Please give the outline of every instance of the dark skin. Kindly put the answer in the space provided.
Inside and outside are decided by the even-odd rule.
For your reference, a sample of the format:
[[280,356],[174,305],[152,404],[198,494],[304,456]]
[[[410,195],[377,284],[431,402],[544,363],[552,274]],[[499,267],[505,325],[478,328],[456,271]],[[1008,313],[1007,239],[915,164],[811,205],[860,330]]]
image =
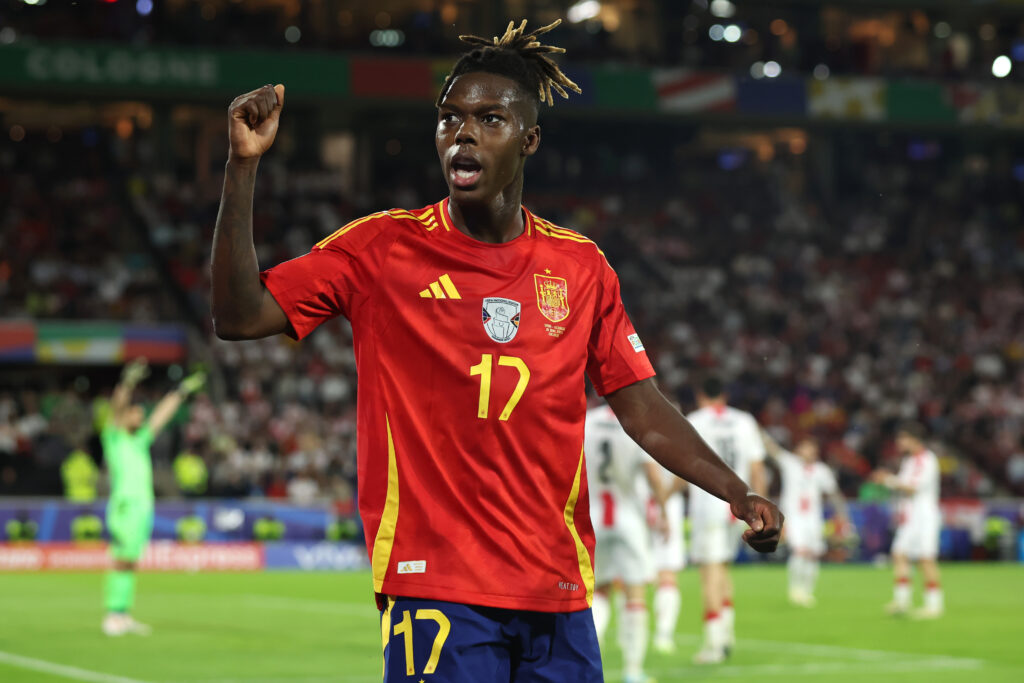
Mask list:
[[[514,81],[500,75],[478,72],[457,77],[439,105],[435,140],[449,192],[449,215],[458,230],[485,243],[505,243],[523,234],[522,194],[525,160],[536,152],[540,143],[536,98],[522,90]],[[215,230],[212,263],[212,306],[216,333],[223,339],[255,339],[287,331],[289,322],[278,304],[261,283],[252,234],[252,204],[256,171],[260,157],[273,143],[284,98],[284,85],[267,86],[239,97],[228,107],[230,148],[221,203]],[[743,539],[758,552],[771,552],[777,549],[784,517],[773,503],[751,492],[748,486],[714,453],[680,412],[665,399],[652,378],[623,387],[605,397],[628,434],[667,470],[730,503],[734,515],[749,525]]]
[[[537,124],[537,107],[514,81],[494,74],[476,72],[456,78],[439,106],[435,141],[444,176],[449,187],[450,214],[455,227],[472,238],[491,243],[504,243],[519,236],[525,230],[521,206],[525,161],[537,151],[540,143],[540,128]],[[453,165],[459,160],[480,169],[479,179],[468,186],[460,186],[453,176]]]

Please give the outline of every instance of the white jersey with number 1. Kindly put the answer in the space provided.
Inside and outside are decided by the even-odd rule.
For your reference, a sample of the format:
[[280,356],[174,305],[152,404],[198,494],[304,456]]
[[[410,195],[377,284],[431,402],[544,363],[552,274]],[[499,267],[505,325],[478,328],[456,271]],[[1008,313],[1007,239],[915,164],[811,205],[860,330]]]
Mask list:
[[647,489],[641,483],[641,474],[650,459],[623,430],[612,410],[605,405],[587,411],[584,446],[591,503],[591,515],[596,538],[595,571],[597,584],[602,585],[619,578],[631,586],[649,582],[654,576],[646,517]]

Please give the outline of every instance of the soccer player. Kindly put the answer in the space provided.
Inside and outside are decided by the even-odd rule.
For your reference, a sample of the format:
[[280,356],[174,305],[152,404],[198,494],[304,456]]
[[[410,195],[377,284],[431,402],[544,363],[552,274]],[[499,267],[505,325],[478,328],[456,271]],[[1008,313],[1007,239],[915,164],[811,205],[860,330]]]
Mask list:
[[[212,253],[212,306],[216,333],[226,339],[256,338],[282,333],[301,339],[326,320],[344,314],[352,324],[358,374],[358,497],[381,619],[386,682],[438,672],[447,681],[600,681],[600,655],[590,608],[594,591],[593,544],[583,450],[586,374],[634,440],[664,466],[723,499],[751,527],[745,537],[758,551],[774,551],[781,530],[782,515],[772,503],[751,493],[657,390],[645,351],[622,306],[617,277],[594,242],[540,218],[521,205],[524,167],[540,146],[539,110],[556,93],[578,89],[548,56],[562,50],[539,43],[554,24],[527,33],[524,22],[494,39],[464,37],[473,48],[456,62],[438,96],[435,141],[449,195],[430,207],[382,211],[353,221],[317,243],[309,253],[260,273],[252,236],[252,206],[258,161],[274,141],[284,101],[284,85],[267,86],[235,98],[228,111],[230,149]],[[498,313],[511,324],[492,325]]]
[[151,629],[129,615],[134,602],[137,564],[149,540],[153,525],[154,495],[152,480],[152,468],[149,449],[156,436],[174,415],[183,401],[202,386],[205,378],[202,373],[196,373],[183,380],[177,389],[164,396],[147,419],[142,406],[131,402],[132,391],[148,374],[147,362],[142,359],[129,363],[123,370],[121,379],[113,392],[110,416],[101,429],[101,439],[105,461],[109,471],[111,488],[106,517],[110,536],[113,567],[107,574],[105,584],[105,605],[107,613],[102,623],[102,630],[108,637],[129,634],[149,635]]
[[[735,615],[733,586],[728,567],[737,554],[740,528],[734,510],[726,503],[704,490],[690,488],[691,540],[691,558],[699,565],[704,607],[704,643],[693,659],[696,664],[711,664],[723,662],[735,645]],[[718,378],[710,377],[705,380],[697,393],[698,409],[687,417],[698,432],[740,479],[751,483],[752,490],[763,496],[766,488],[764,465],[765,452],[758,423],[750,414],[728,406],[724,386]]]
[[681,606],[681,596],[678,584],[678,574],[685,568],[686,554],[684,533],[685,507],[683,495],[687,483],[664,468],[658,467],[666,497],[664,508],[666,529],[664,533],[656,533],[651,536],[656,577],[656,586],[654,596],[654,634],[652,646],[659,653],[670,654],[676,650],[675,633]]
[[897,433],[897,447],[904,456],[898,475],[880,469],[873,473],[872,480],[893,490],[899,498],[897,508],[897,529],[892,545],[892,553],[895,578],[893,600],[886,608],[890,614],[903,615],[908,613],[911,602],[910,561],[917,561],[925,580],[924,607],[911,615],[917,618],[932,619],[940,617],[945,609],[937,560],[941,523],[940,500],[940,473],[937,456],[925,446],[926,434],[923,426],[915,422],[902,424]]
[[847,506],[831,469],[819,459],[819,445],[810,437],[801,438],[792,453],[784,449],[766,432],[762,432],[766,453],[779,467],[782,479],[781,506],[787,520],[784,542],[789,546],[790,554],[788,562],[789,600],[794,604],[805,607],[813,607],[816,602],[814,591],[819,569],[820,557],[825,553],[823,497],[827,497],[834,507],[837,530],[849,525]]
[[591,484],[591,517],[595,533],[596,544],[594,560],[595,586],[592,609],[598,640],[602,642],[611,614],[609,593],[614,581],[624,586],[625,604],[619,615],[618,641],[623,653],[624,683],[640,683],[648,679],[642,671],[648,642],[648,619],[646,587],[653,577],[654,568],[647,521],[647,506],[652,493],[658,507],[663,532],[665,492],[662,486],[662,468],[645,454],[621,427],[614,412],[606,404],[588,410],[586,417],[584,447],[586,467]]

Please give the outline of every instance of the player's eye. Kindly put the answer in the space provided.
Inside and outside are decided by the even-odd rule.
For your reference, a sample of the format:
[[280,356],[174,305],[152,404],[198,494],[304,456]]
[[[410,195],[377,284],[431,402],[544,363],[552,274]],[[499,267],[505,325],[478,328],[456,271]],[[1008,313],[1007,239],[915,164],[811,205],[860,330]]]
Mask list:
[[504,120],[501,116],[496,114],[490,113],[483,115],[482,119],[484,123],[498,123]]
[[448,112],[441,115],[440,119],[442,123],[450,124],[456,122],[456,117],[454,113]]

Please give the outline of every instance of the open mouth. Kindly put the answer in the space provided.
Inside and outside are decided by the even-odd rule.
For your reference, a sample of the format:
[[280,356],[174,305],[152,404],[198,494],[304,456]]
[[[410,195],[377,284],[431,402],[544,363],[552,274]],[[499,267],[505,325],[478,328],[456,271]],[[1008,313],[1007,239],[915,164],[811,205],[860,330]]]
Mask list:
[[457,157],[451,162],[450,173],[452,184],[456,187],[464,189],[470,188],[476,184],[479,179],[482,172],[482,167],[478,162],[470,158],[464,158]]

